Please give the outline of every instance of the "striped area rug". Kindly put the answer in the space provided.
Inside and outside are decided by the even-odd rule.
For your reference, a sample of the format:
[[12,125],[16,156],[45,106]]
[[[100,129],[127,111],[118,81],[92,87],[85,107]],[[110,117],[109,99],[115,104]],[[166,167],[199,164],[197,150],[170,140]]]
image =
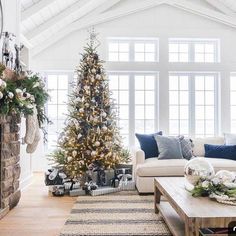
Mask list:
[[154,213],[153,195],[145,196],[140,196],[135,192],[122,192],[114,194],[93,197],[89,196],[79,196],[72,210],[69,218],[66,222],[61,232],[60,236],[155,236],[172,236],[161,216]]

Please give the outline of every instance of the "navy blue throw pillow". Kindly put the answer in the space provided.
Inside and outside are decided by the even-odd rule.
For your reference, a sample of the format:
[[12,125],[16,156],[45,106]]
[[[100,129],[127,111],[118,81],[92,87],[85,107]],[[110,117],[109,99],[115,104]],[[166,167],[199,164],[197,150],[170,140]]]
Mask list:
[[141,149],[144,151],[145,155],[145,159],[147,159],[153,157],[158,157],[159,153],[156,141],[154,137],[154,135],[162,135],[162,131],[159,131],[159,132],[152,134],[135,134],[140,144]]
[[236,160],[236,145],[216,145],[204,144],[205,150],[205,157],[218,158],[228,159],[232,160]]

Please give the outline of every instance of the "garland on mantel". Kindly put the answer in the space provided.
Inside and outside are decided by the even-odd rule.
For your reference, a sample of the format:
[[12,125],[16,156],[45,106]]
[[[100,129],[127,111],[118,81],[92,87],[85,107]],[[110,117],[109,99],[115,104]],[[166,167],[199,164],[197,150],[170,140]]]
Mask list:
[[30,72],[23,72],[19,74],[5,67],[4,65],[0,64],[0,115],[22,115],[26,116],[28,115],[32,115],[34,111],[35,106],[37,110],[37,116],[40,128],[45,132],[43,125],[46,121],[48,124],[49,120],[46,115],[45,110],[45,105],[49,99],[49,95],[46,89],[44,81],[39,74],[34,73]]

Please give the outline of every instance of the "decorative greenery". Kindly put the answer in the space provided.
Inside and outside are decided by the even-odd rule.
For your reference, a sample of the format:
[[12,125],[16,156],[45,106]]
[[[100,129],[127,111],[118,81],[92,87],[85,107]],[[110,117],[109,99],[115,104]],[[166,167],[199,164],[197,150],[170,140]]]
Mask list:
[[58,149],[51,156],[51,160],[58,166],[62,167],[66,174],[71,178],[78,178],[84,175],[90,165],[96,161],[100,163],[105,168],[113,168],[118,164],[128,162],[130,159],[129,151],[123,148],[122,141],[116,121],[117,119],[116,111],[112,100],[110,97],[110,93],[107,80],[103,66],[103,61],[100,60],[96,49],[95,40],[96,38],[93,34],[90,41],[85,48],[77,72],[77,79],[71,96],[69,96],[69,112],[65,127],[58,140]]
[[37,110],[38,114],[39,127],[43,129],[43,125],[46,121],[48,123],[49,121],[45,113],[44,107],[49,98],[49,96],[45,88],[45,84],[43,80],[39,74],[30,73],[25,73],[18,75],[13,71],[5,67],[4,65],[0,64],[0,115],[21,115],[21,114],[25,115],[32,114],[35,105]]
[[234,205],[236,204],[236,178],[231,176],[234,176],[234,174],[227,171],[221,171],[221,174],[220,172],[216,174],[213,178],[209,179],[204,178],[200,178],[196,184],[191,192],[193,197],[205,197],[209,196],[210,198],[214,198],[218,201],[224,203]]

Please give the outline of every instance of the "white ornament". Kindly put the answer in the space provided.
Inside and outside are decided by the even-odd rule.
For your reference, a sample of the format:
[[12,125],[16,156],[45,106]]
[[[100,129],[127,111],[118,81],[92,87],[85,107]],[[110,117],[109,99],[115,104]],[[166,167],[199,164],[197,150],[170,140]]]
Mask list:
[[12,92],[8,92],[7,96],[11,99],[15,96],[14,95]]
[[28,104],[25,106],[29,109],[33,109],[35,107],[31,104]]
[[7,88],[6,87],[6,82],[2,80],[1,79],[0,87],[3,89]]
[[94,68],[90,71],[95,74],[96,73],[96,69]]
[[226,170],[221,170],[216,173],[214,178],[218,179],[220,183],[225,184],[234,182],[236,178],[234,173]]
[[104,113],[103,111],[102,116],[104,119],[107,115],[107,113],[105,112]]
[[91,154],[91,156],[94,156],[98,153],[96,151],[92,151]]
[[96,79],[100,80],[101,79],[101,75],[97,74],[96,77]]
[[98,141],[96,141],[95,144],[96,147],[99,147],[100,146],[100,142]]
[[68,163],[69,162],[73,160],[74,159],[70,156],[68,157],[67,158]]
[[80,139],[82,136],[82,134],[78,134],[77,139]]
[[0,99],[4,98],[3,97],[3,94],[0,90]]
[[102,129],[103,131],[107,131],[108,128],[105,126],[103,126]]
[[74,150],[72,153],[72,156],[75,157],[76,157],[77,153],[78,152]]
[[204,158],[200,157],[192,159],[190,161],[189,160],[185,166],[185,179],[192,185],[196,185],[200,178],[209,179],[211,179],[214,175],[215,174],[213,166]]

